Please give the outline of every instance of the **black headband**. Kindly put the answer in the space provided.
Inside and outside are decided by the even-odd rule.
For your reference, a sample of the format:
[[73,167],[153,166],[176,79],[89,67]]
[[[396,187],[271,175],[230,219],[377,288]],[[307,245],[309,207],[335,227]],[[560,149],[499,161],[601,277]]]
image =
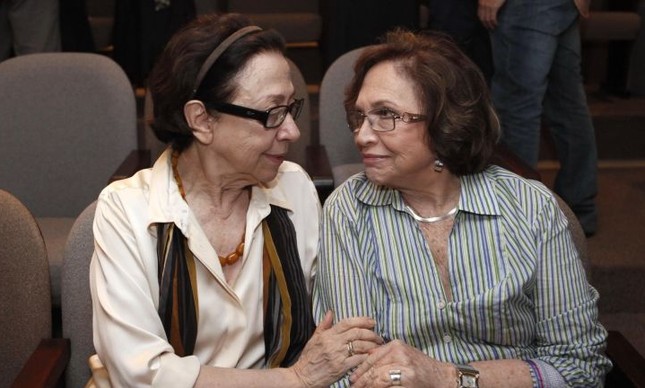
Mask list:
[[197,75],[192,94],[194,97],[204,78],[214,63],[229,46],[239,39],[250,33],[263,30],[257,26],[247,26],[236,31],[219,44],[211,53],[207,58],[201,67]]

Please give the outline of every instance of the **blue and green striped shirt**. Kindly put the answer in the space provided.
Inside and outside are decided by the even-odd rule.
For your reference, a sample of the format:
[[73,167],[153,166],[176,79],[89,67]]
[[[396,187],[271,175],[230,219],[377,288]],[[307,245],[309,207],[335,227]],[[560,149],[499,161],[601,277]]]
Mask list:
[[[462,177],[458,210],[448,244],[450,284],[453,300],[448,302],[441,284],[439,274],[421,230],[415,221],[404,209],[404,202],[400,192],[372,184],[362,173],[350,178],[329,197],[323,209],[319,262],[313,294],[316,320],[321,320],[326,310],[333,310],[337,320],[354,316],[370,316],[377,320],[376,330],[385,337],[401,340],[440,360],[457,363],[496,359],[538,359],[552,366],[570,386],[600,386],[611,365],[603,353],[607,333],[597,320],[597,291],[589,285],[567,227],[567,221],[550,191],[539,182],[526,180],[495,165],[480,173]],[[347,384],[346,379],[339,382],[340,387]]]

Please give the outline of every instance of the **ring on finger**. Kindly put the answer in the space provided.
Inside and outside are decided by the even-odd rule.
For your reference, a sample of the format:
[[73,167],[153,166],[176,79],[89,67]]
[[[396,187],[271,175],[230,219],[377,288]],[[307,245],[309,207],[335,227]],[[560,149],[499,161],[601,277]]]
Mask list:
[[349,356],[350,357],[354,355],[355,354],[354,350],[353,341],[348,341],[346,345],[347,347],[347,352]]
[[401,381],[402,375],[401,370],[397,369],[395,370],[390,370],[389,373],[389,377],[391,382],[393,386],[399,386],[401,385]]

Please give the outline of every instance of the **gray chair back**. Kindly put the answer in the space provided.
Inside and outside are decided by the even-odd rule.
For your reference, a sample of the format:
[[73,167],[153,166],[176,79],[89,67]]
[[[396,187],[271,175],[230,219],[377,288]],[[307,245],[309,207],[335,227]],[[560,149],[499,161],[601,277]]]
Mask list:
[[65,240],[74,220],[86,206],[96,199],[101,189],[105,187],[110,177],[130,152],[137,148],[136,102],[131,84],[120,66],[106,56],[86,53],[43,53],[16,57],[0,63],[0,182],[0,187],[9,191],[23,202],[36,218],[44,236],[50,262],[54,305],[60,304],[60,269]]
[[36,221],[24,205],[10,193],[0,189],[0,333],[2,345],[0,347],[0,387],[9,387],[29,357],[42,339],[50,338],[52,334],[50,284],[45,245]]
[[36,217],[75,217],[95,199],[110,177],[131,150],[136,149],[136,104],[132,87],[125,74],[115,62],[103,55],[84,53],[43,53],[16,57],[0,63],[0,134],[2,138],[0,145],[0,186],[10,191],[24,203]]
[[306,147],[311,144],[312,133],[311,122],[311,104],[306,82],[302,73],[298,67],[291,59],[287,58],[291,72],[291,77],[295,91],[295,97],[304,99],[302,111],[296,122],[300,130],[300,136],[299,140],[289,145],[289,151],[286,157],[287,159],[305,167],[306,151]]
[[325,146],[328,158],[331,165],[334,179],[334,185],[337,186],[350,176],[363,169],[360,155],[354,144],[352,135],[347,126],[345,109],[343,104],[345,96],[345,91],[354,74],[354,64],[364,48],[357,48],[342,55],[333,62],[325,72],[320,86],[319,101],[319,128],[320,144]]
[[91,375],[87,360],[94,352],[92,326],[92,307],[89,280],[89,267],[94,248],[93,229],[93,221],[97,202],[92,202],[79,216],[73,225],[66,243],[64,257],[62,273],[62,307],[61,305],[63,337],[70,339],[71,347],[71,354],[65,377],[67,387],[81,387],[86,384]]
[[[301,135],[298,141],[290,145],[287,159],[297,163],[304,167],[305,163],[305,147],[311,144],[311,104],[305,80],[302,73],[295,63],[288,58],[286,58],[291,70],[291,76],[295,91],[295,97],[304,99],[302,111],[296,122],[300,130]],[[150,124],[154,117],[153,108],[153,103],[150,92],[146,92],[144,103],[144,129],[141,138],[140,149],[149,149],[151,152],[151,159],[155,161],[167,146],[156,138]]]

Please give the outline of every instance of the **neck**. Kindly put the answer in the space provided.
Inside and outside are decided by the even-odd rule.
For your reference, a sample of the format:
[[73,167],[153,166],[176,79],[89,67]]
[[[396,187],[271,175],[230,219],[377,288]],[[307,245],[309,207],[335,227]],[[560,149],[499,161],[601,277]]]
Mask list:
[[197,207],[201,202],[213,209],[218,209],[230,212],[235,206],[240,204],[241,201],[247,202],[250,195],[249,191],[250,183],[242,179],[232,177],[232,174],[220,174],[211,166],[218,164],[209,162],[192,147],[179,154],[177,158],[176,172],[178,173],[185,195],[185,199]]
[[415,188],[411,188],[401,189],[402,196],[406,204],[418,215],[422,217],[435,216],[441,216],[452,211],[458,205],[461,187],[459,178],[451,174],[447,174],[443,175],[440,179],[436,179],[432,182],[423,182]]

